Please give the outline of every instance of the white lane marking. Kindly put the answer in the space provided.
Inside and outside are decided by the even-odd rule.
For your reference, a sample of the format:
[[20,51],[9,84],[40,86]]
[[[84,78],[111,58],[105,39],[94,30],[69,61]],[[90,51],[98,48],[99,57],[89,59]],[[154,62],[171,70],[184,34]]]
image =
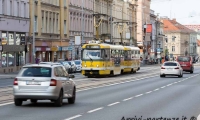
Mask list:
[[173,84],[169,84],[166,86],[171,86]]
[[174,82],[175,85],[177,82]]
[[123,101],[127,101],[133,99],[133,97],[129,97],[131,98],[124,99]]
[[150,91],[148,92],[145,93],[148,94],[152,92],[153,91]]
[[70,120],[83,116],[81,115],[77,115],[66,119],[64,120]]
[[15,102],[10,102],[8,103],[0,104],[0,106],[5,106],[6,105],[13,104]]
[[158,91],[160,89],[158,88],[153,91]]
[[138,95],[134,96],[137,97],[144,95],[142,94],[140,94]]
[[113,103],[106,106],[112,106],[120,103],[121,102],[117,102]]
[[99,110],[103,109],[103,107],[99,107],[101,108],[97,108],[89,111],[86,113],[92,113]]
[[[121,84],[127,83],[135,81],[144,80],[142,79],[150,78],[158,76],[159,75],[154,75],[156,76],[151,76],[139,79],[132,80],[123,82],[116,83],[112,84],[106,85],[95,87],[88,88],[80,90],[77,90],[77,92],[80,92],[92,89],[97,88],[99,88],[111,86]],[[132,79],[131,77],[130,79]]]
[[165,88],[167,86],[164,86],[160,88]]

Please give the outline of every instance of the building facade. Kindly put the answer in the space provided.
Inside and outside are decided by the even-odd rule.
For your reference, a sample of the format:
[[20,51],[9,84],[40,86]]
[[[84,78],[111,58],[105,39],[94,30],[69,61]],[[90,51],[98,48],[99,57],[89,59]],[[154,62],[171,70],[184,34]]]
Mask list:
[[185,27],[186,27],[196,32],[196,33],[191,34],[190,41],[191,41],[190,44],[190,54],[194,56],[198,55],[198,50],[197,49],[198,45],[198,41],[196,40],[200,40],[200,25],[185,25]]
[[1,43],[0,48],[0,73],[5,73],[14,72],[20,70],[23,65],[29,60],[28,58],[29,54],[27,53],[25,37],[28,36],[29,26],[29,1],[27,0],[0,0],[0,39]]
[[[30,6],[29,8],[31,21],[30,24],[29,34],[29,38],[28,40],[30,44],[29,48],[30,52],[30,57],[29,55],[30,61],[28,61],[34,63],[35,59],[39,59],[41,61],[55,61],[58,59],[66,59],[69,53],[68,46],[69,48],[69,15],[68,17],[69,9],[69,1],[67,0],[29,0]],[[33,37],[33,32],[35,35],[35,51],[32,51],[32,43],[33,43],[31,39],[29,39]],[[32,31],[35,30],[34,32]]]
[[[69,54],[68,57],[70,59],[79,59],[81,56],[81,46],[83,43],[87,43],[88,41],[92,40],[94,35],[93,32],[94,25],[93,20],[94,5],[93,0],[70,0],[69,7],[69,20],[70,20],[69,24],[70,46],[72,49]],[[83,16],[82,14],[83,12]],[[83,34],[83,36],[81,35]],[[82,32],[83,30],[83,33]]]
[[145,57],[145,59],[148,55],[148,50],[150,45],[151,47],[151,37],[150,39],[151,33],[147,33],[146,31],[147,27],[147,23],[148,24],[152,23],[150,21],[150,4],[151,0],[138,0],[137,15],[137,39],[138,47],[140,48],[140,52],[141,56]]
[[185,54],[185,56],[189,55],[190,45],[190,35],[192,31],[179,23],[174,19],[170,20],[169,18],[162,18],[164,25],[165,42],[164,43],[165,48],[164,49],[165,55],[168,55],[170,59],[174,59],[172,58],[175,57],[182,55],[183,57]]

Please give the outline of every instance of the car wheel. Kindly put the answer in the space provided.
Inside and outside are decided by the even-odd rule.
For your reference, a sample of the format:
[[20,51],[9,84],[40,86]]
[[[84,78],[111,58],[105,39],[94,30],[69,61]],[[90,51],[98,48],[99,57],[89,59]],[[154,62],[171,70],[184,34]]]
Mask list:
[[75,103],[76,95],[76,88],[74,88],[73,92],[73,96],[70,98],[68,98],[68,103],[70,104],[74,104]]
[[194,71],[190,71],[191,75],[193,72]]
[[63,103],[63,91],[61,89],[60,94],[57,100],[55,100],[55,104],[57,107],[61,107]]
[[160,75],[160,77],[165,77],[165,75]]
[[18,99],[14,99],[14,102],[16,106],[21,106],[23,102],[22,100]]
[[33,99],[31,99],[31,103],[36,104],[37,102],[37,100]]

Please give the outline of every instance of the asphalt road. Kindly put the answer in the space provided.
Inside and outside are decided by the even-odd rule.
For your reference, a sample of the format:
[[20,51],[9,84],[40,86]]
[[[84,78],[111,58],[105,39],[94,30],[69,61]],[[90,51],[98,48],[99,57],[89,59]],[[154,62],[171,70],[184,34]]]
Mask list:
[[[155,118],[159,117],[174,118],[179,118],[179,120],[190,120],[190,117],[195,116],[197,117],[200,113],[200,103],[199,105],[200,97],[200,78],[199,80],[200,67],[195,67],[194,74],[185,73],[183,78],[171,77],[164,78],[160,78],[159,76],[142,79],[135,81],[122,83],[122,84],[106,86],[106,87],[95,88],[90,90],[81,91],[77,93],[77,99],[75,105],[69,105],[66,100],[64,106],[59,108],[53,106],[53,104],[46,101],[42,101],[35,105],[30,103],[29,101],[25,102],[22,107],[17,107],[12,104],[8,105],[0,106],[0,118],[3,120],[64,120],[68,120],[73,118],[79,120],[129,120],[126,118],[138,118],[142,116],[142,120],[147,120],[146,118]],[[182,119],[182,116],[187,117],[187,119]]]

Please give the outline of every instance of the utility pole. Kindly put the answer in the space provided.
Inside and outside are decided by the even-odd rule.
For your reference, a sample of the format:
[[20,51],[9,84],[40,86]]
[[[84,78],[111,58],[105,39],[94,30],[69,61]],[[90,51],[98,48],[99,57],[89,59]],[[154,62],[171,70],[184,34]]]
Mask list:
[[32,10],[33,24],[33,35],[32,48],[32,55],[33,53],[32,59],[32,63],[35,63],[35,55],[36,57],[35,52],[35,14],[34,16],[35,12],[35,7],[34,9],[35,5],[35,0],[33,0],[33,2],[32,6],[33,6]]

